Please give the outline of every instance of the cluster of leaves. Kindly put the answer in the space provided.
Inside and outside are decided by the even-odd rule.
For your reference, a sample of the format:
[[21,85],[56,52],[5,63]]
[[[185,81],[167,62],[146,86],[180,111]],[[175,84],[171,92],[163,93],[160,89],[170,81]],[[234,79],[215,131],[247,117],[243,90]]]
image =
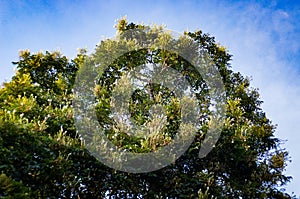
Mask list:
[[[83,51],[73,60],[69,61],[66,57],[56,52],[51,52],[32,54],[28,51],[21,51],[20,60],[16,63],[18,71],[11,81],[4,84],[0,91],[0,173],[0,197],[7,198],[130,198],[292,198],[279,188],[291,179],[283,174],[288,158],[287,152],[280,148],[280,141],[274,137],[275,127],[260,108],[259,93],[250,87],[249,80],[241,75],[230,70],[230,61],[231,57],[225,49],[216,43],[214,38],[201,32],[185,33],[204,48],[216,64],[225,86],[227,99],[226,121],[220,138],[213,150],[204,159],[199,159],[198,152],[208,127],[207,121],[203,122],[202,127],[188,151],[174,163],[162,169],[150,173],[132,174],[114,170],[97,161],[85,148],[83,142],[75,131],[72,104],[72,89],[77,72],[85,60],[102,60],[106,53],[99,50],[105,46],[109,51],[117,45],[113,40],[103,40],[96,49],[95,53],[88,57]],[[95,96],[97,100],[97,114],[100,125],[111,124],[109,114],[111,95],[115,81],[134,67],[156,59],[156,63],[170,65],[191,79],[192,86],[200,88],[198,96],[200,108],[208,111],[209,101],[206,97],[207,89],[200,75],[194,75],[194,71],[188,64],[176,57],[172,60],[167,60],[165,52],[139,50],[131,53],[111,64],[95,87]],[[142,125],[146,123],[149,116],[145,111],[155,103],[161,103],[166,107],[169,124],[165,135],[154,142],[148,142],[120,133],[113,137],[117,132],[110,130],[106,134],[117,145],[138,152],[154,151],[168,143],[179,123],[178,117],[180,113],[176,100],[168,89],[152,83],[149,87],[153,98],[141,91],[136,91],[131,98],[130,107],[132,117],[137,124]],[[117,26],[120,35],[128,30],[136,28],[146,28],[159,32],[163,27],[151,27],[129,23],[123,18]],[[135,38],[127,38],[128,44],[139,41]]]
[[[79,193],[86,193],[86,198],[92,198],[100,195],[101,189],[97,188],[101,183],[91,187],[87,184],[94,184],[93,177],[96,176],[101,178],[103,170],[102,165],[98,164],[94,158],[87,153],[81,141],[76,134],[74,125],[72,103],[72,94],[71,87],[75,79],[75,75],[79,65],[83,60],[83,53],[71,62],[56,52],[50,53],[51,52],[32,54],[27,51],[22,51],[20,57],[20,61],[16,63],[18,68],[17,74],[13,77],[12,81],[4,84],[0,91],[0,102],[1,106],[0,117],[0,133],[1,172],[5,175],[14,180],[6,182],[8,187],[13,186],[16,182],[27,188],[26,193],[29,198],[68,198],[77,197]],[[12,193],[6,189],[2,196]],[[38,78],[39,74],[43,77]]]

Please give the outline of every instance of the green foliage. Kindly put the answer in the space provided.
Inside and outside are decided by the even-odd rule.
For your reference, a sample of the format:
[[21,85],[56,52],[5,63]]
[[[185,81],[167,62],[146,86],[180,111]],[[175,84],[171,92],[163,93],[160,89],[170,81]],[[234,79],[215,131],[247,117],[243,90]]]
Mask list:
[[12,178],[7,176],[6,174],[2,173],[0,176],[0,198],[11,199],[29,199],[29,189],[24,186],[21,182],[14,181]]
[[[141,90],[134,91],[130,101],[130,114],[136,124],[143,125],[154,125],[155,121],[149,120],[149,110],[152,105],[160,105],[165,107],[167,128],[163,131],[158,131],[147,137],[130,136],[112,125],[117,125],[109,118],[111,95],[116,81],[127,71],[150,61],[170,66],[186,76],[194,89],[199,91],[197,97],[203,115],[208,114],[210,101],[207,96],[208,89],[202,77],[184,60],[174,54],[153,48],[149,51],[144,49],[134,51],[134,45],[138,38],[127,38],[124,31],[137,28],[146,28],[152,33],[144,36],[151,40],[150,34],[160,34],[163,27],[157,26],[152,27],[127,23],[126,19],[121,19],[117,26],[119,36],[126,38],[123,43],[108,39],[101,42],[97,47],[94,53],[88,56],[83,49],[75,59],[70,61],[59,53],[51,52],[32,54],[28,51],[21,51],[19,62],[15,62],[18,70],[11,82],[4,83],[0,91],[0,173],[0,198],[103,198],[107,197],[118,198],[247,198],[292,198],[278,187],[284,185],[291,179],[283,174],[288,160],[288,154],[285,149],[280,148],[280,140],[274,137],[275,127],[260,108],[261,102],[257,90],[251,88],[248,79],[230,69],[231,55],[210,36],[199,31],[192,33],[185,33],[197,42],[199,46],[205,49],[216,64],[220,73],[226,89],[227,101],[226,121],[220,138],[213,150],[204,159],[199,159],[198,153],[210,122],[204,118],[197,136],[187,152],[174,163],[160,170],[149,173],[133,174],[116,171],[97,161],[84,147],[84,143],[76,132],[74,125],[72,102],[73,97],[72,90],[77,72],[85,60],[96,64],[105,61],[109,62],[115,58],[105,57],[109,51],[123,45],[132,46],[132,52],[117,58],[101,76],[94,89],[95,97],[97,101],[97,115],[100,125],[109,127],[106,132],[108,138],[118,146],[139,153],[155,151],[169,143],[178,129],[180,112],[178,101],[171,91],[157,84],[148,84],[151,95]],[[158,41],[162,43],[173,38],[169,35],[162,35]],[[81,69],[81,73],[88,72]]]

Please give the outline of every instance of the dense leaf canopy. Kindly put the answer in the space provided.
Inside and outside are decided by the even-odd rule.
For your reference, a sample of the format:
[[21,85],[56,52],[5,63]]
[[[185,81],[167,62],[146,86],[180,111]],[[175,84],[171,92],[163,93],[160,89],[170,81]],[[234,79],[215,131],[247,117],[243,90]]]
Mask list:
[[[222,78],[226,93],[226,119],[219,139],[212,151],[205,158],[199,158],[199,149],[208,129],[209,121],[205,119],[201,122],[201,127],[188,150],[172,164],[154,172],[133,174],[116,170],[103,164],[89,153],[81,136],[76,132],[72,104],[74,95],[72,90],[77,73],[86,62],[100,63],[106,54],[103,49],[110,50],[121,44],[109,39],[101,41],[90,56],[83,50],[71,61],[57,52],[33,53],[26,51],[20,52],[20,60],[16,62],[17,72],[10,82],[4,83],[0,91],[0,198],[7,198],[183,198],[292,198],[280,188],[291,180],[283,174],[288,160],[288,152],[280,147],[280,140],[274,136],[275,127],[260,108],[262,102],[256,89],[251,88],[249,79],[230,69],[231,55],[208,34],[198,31],[185,33],[206,51],[215,64]],[[109,115],[110,101],[114,84],[124,73],[139,65],[151,62],[165,64],[179,71],[187,77],[193,88],[198,90],[197,96],[198,102],[204,116],[209,113],[210,100],[207,96],[208,88],[200,74],[196,74],[194,69],[184,60],[173,54],[156,49],[142,49],[123,56],[111,63],[95,84],[94,91],[96,102],[97,117],[100,125],[106,128],[106,136],[117,146],[138,153],[155,151],[167,144],[172,140],[180,122],[178,103],[169,89],[157,84],[149,84],[148,89],[152,91],[147,93],[142,90],[135,91],[131,97],[130,106],[131,116],[136,124],[145,125],[149,119],[149,108],[155,104],[162,104],[166,109],[168,125],[164,132],[159,132],[146,138],[130,136],[112,127],[113,123]],[[148,29],[155,33],[161,31],[163,27],[139,25],[121,19],[117,25],[117,32],[121,37],[127,29]],[[127,43],[138,42],[137,38],[125,38]],[[170,56],[174,59],[164,59]]]

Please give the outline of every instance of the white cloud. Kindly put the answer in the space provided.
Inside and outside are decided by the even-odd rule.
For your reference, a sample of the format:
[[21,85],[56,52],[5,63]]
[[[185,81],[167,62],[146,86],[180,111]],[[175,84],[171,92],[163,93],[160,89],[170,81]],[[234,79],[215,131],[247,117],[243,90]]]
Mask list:
[[[230,27],[223,27],[222,30],[211,26],[212,33],[214,28],[217,33],[227,45],[230,52],[234,55],[233,60],[233,68],[252,78],[252,85],[259,88],[259,92],[264,103],[262,107],[274,124],[278,124],[276,136],[287,141],[284,146],[289,151],[293,161],[287,168],[287,174],[292,175],[294,179],[287,189],[290,192],[297,191],[300,183],[300,172],[297,168],[300,163],[299,145],[300,135],[298,132],[300,128],[300,67],[289,60],[286,56],[290,54],[299,52],[299,44],[295,38],[295,28],[291,21],[287,12],[274,10],[262,7],[256,4],[243,7],[236,8],[236,10],[232,11],[237,22],[229,22]],[[229,12],[225,8],[222,12]]]

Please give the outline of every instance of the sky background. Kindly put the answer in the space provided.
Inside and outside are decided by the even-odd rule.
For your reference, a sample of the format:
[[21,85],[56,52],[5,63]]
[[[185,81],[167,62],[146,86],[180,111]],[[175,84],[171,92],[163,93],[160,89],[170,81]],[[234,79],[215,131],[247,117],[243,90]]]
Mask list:
[[218,42],[225,46],[233,56],[232,67],[234,71],[238,71],[252,79],[252,86],[258,89],[264,102],[262,108],[277,127],[276,136],[283,140],[287,140],[283,146],[289,151],[292,161],[287,168],[286,174],[293,176],[293,180],[287,187],[288,193],[295,192],[299,197],[300,176],[300,79],[300,0],[287,0],[243,1],[231,0],[171,1],[163,0],[141,1],[127,0],[113,1],[103,1],[67,0],[63,1],[15,0],[0,0],[0,82],[9,81],[14,73],[14,67],[10,62],[19,60],[18,55],[19,50],[29,49],[33,52],[58,50],[70,58],[74,58],[78,48],[87,48],[89,52],[93,51],[97,43],[104,39],[114,37],[116,20],[127,14],[127,20],[138,23],[166,24],[169,29],[179,32],[201,30],[214,36]]

